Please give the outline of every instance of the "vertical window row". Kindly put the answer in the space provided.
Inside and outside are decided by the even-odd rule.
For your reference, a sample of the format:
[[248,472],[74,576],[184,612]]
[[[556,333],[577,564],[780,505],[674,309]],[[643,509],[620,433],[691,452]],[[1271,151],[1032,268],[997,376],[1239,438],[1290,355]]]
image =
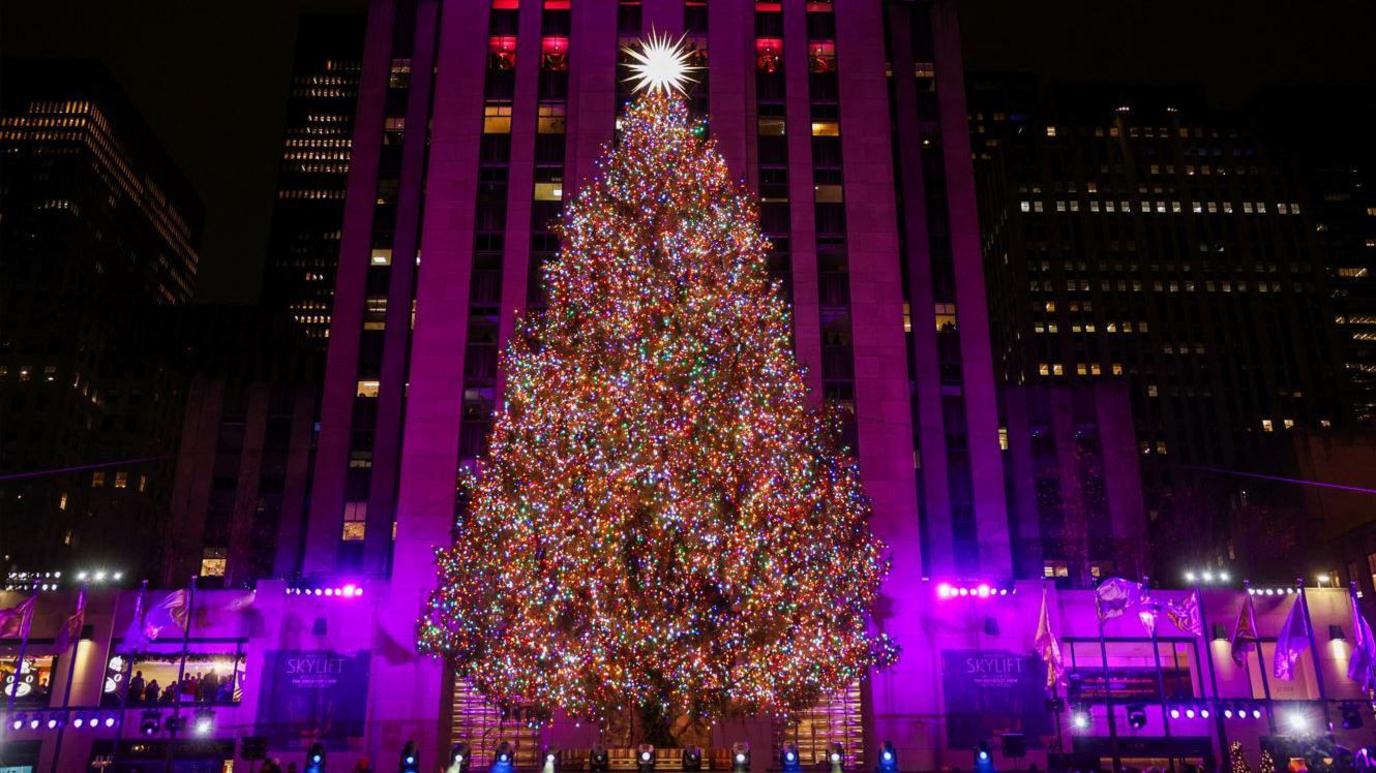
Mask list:
[[755,23],[756,29],[756,95],[757,135],[761,230],[773,245],[767,257],[771,278],[778,282],[786,300],[792,302],[792,289],[790,241],[791,225],[786,114],[786,86],[782,55],[782,13],[778,3],[756,3]]
[[545,264],[554,258],[558,250],[558,239],[553,230],[561,209],[564,196],[569,35],[570,24],[568,0],[545,0],[542,13],[543,53],[537,119],[533,200],[531,210],[530,258],[528,264],[526,303],[528,309],[542,310],[545,305],[542,270]]
[[484,105],[474,227],[475,231],[464,360],[462,411],[459,442],[460,464],[468,464],[483,454],[495,406],[503,259],[507,211],[519,12],[518,3],[495,0],[489,18],[489,54],[484,90]]
[[834,13],[830,2],[809,2],[806,6],[809,100],[810,105],[815,221],[817,246],[820,316],[822,336],[822,379],[824,400],[840,419],[843,440],[852,450],[858,452],[856,420],[850,280],[844,196]]

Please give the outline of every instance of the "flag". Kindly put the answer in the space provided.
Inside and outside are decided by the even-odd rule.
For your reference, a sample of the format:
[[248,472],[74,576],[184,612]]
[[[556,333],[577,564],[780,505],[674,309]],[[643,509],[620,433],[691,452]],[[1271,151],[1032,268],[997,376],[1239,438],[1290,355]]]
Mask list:
[[63,654],[70,648],[73,642],[78,640],[84,624],[84,617],[86,602],[86,593],[83,587],[78,594],[76,612],[65,619],[59,630],[53,648],[55,654]]
[[1037,652],[1048,667],[1047,686],[1051,687],[1065,683],[1065,674],[1059,642],[1051,627],[1048,603],[1047,591],[1044,586],[1041,607],[1037,629],[1034,639],[1034,646]]
[[1273,660],[1273,675],[1280,680],[1292,680],[1294,676],[1294,667],[1304,650],[1308,648],[1310,643],[1310,631],[1303,596],[1296,598],[1277,638]]
[[133,616],[119,644],[118,651],[124,653],[141,651],[148,643],[148,638],[145,633],[143,625],[143,608],[147,591],[145,581],[136,598]]
[[160,603],[148,610],[143,622],[144,635],[150,640],[157,640],[166,630],[171,628],[178,632],[185,631],[188,623],[188,593],[185,588],[167,594]]
[[1249,593],[1245,598],[1234,628],[1230,641],[1231,657],[1237,665],[1242,666],[1246,665],[1247,653],[1257,647],[1258,634],[1251,594]]
[[1354,638],[1349,663],[1348,678],[1359,683],[1364,691],[1376,688],[1376,639],[1373,635],[1372,629],[1361,614],[1355,595],[1351,595],[1351,601]]
[[1127,610],[1140,604],[1143,587],[1141,583],[1115,577],[1106,579],[1095,590],[1095,601],[1096,611],[1101,622],[1121,616]]
[[1178,603],[1167,603],[1164,609],[1165,615],[1180,631],[1197,636],[1203,636],[1202,622],[1199,612],[1197,595],[1191,591]]
[[0,638],[27,638],[36,606],[37,595],[34,595],[13,607],[5,609],[0,609]]

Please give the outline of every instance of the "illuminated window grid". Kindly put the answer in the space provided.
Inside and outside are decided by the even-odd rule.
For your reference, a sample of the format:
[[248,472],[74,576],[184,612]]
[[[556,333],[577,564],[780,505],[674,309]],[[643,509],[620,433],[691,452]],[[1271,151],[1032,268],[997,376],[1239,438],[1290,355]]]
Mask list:
[[456,742],[466,742],[469,746],[473,769],[483,769],[490,766],[498,745],[503,741],[510,743],[515,752],[515,768],[530,769],[537,767],[539,748],[539,731],[519,721],[509,719],[503,721],[501,710],[485,698],[465,679],[455,678],[452,696],[451,711],[451,737]]
[[862,715],[860,687],[858,681],[835,694],[831,698],[797,714],[794,720],[781,720],[774,723],[774,753],[770,759],[776,758],[785,743],[794,743],[798,747],[801,763],[805,766],[820,764],[827,760],[831,743],[841,743],[844,749],[846,766],[864,766],[864,731]]

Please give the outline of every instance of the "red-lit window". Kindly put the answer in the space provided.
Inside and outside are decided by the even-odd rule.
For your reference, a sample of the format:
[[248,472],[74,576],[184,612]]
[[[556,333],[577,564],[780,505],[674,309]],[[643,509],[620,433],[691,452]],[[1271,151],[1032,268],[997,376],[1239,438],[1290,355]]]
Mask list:
[[835,52],[835,45],[833,41],[815,41],[808,44],[809,57],[809,71],[815,73],[827,73],[834,72],[836,67]]
[[543,7],[546,10],[570,10],[570,0],[544,0]]
[[782,40],[778,38],[760,38],[756,40],[757,58],[757,69],[763,73],[772,74],[780,71],[782,64]]
[[547,71],[562,72],[568,70],[568,56],[569,38],[560,36],[547,36],[542,39],[542,60],[541,65],[542,69]]
[[492,0],[492,9],[497,10],[517,10],[519,7],[519,0]]
[[833,10],[831,0],[808,0],[806,7],[806,12],[830,12]]
[[515,68],[517,39],[515,36],[495,36],[490,38],[489,45],[489,68],[499,70],[511,70]]
[[780,12],[782,9],[782,4],[777,0],[758,0],[755,7],[757,12]]

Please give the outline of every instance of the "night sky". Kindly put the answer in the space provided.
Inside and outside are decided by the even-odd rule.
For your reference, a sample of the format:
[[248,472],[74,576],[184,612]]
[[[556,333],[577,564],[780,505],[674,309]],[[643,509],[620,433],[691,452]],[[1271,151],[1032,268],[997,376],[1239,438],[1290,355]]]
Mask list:
[[[6,56],[66,56],[98,59],[109,67],[202,197],[206,208],[199,295],[206,301],[250,301],[258,295],[298,12],[363,9],[366,0],[237,0],[231,3],[177,0],[7,0],[0,5],[0,49]],[[970,69],[1025,71],[1066,82],[1202,83],[1218,106],[1239,106],[1264,86],[1376,86],[1376,49],[1369,42],[1376,25],[1376,4],[1366,0],[1250,0],[961,0],[967,65]],[[1318,120],[1357,124],[1374,105],[1336,99]]]

